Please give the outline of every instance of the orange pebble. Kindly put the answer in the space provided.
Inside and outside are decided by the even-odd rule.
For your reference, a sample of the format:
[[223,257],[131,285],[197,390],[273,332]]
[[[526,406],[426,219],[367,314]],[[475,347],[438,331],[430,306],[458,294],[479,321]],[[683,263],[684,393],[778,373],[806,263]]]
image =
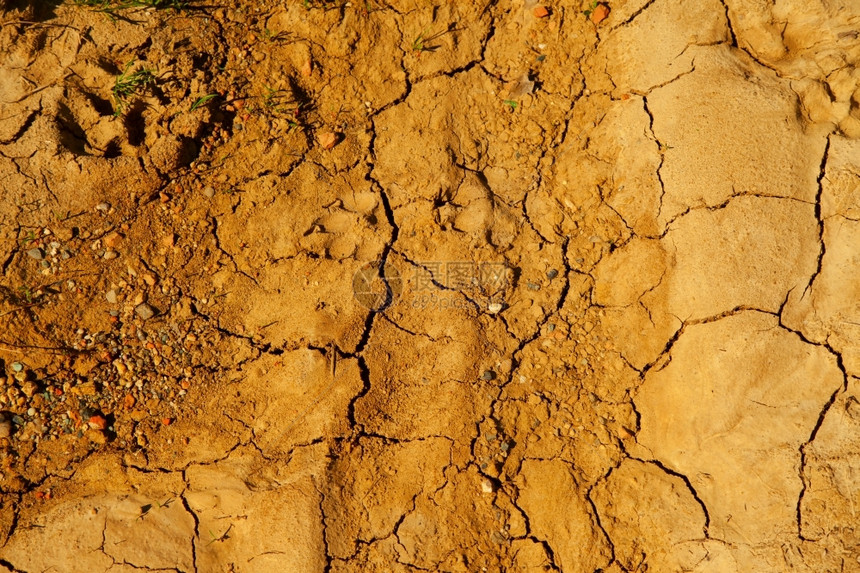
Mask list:
[[339,139],[338,134],[331,132],[323,132],[318,135],[318,141],[323,149],[331,149],[337,144]]
[[598,24],[607,18],[610,12],[609,7],[605,4],[602,3],[597,5],[591,13],[590,19],[594,24]]

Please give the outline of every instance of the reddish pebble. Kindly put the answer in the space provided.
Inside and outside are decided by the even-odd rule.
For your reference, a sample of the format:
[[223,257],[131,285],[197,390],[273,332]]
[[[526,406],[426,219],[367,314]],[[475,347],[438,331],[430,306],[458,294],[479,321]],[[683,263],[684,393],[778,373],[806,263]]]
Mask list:
[[167,426],[171,424],[173,420],[170,418],[168,417],[164,417],[166,418],[162,418],[161,422],[162,420],[163,425]]
[[107,425],[107,421],[103,416],[99,415],[94,415],[89,418],[88,423],[91,429],[102,430],[106,429]]
[[331,132],[323,132],[318,135],[318,141],[323,149],[331,149],[337,144],[339,139],[338,134]]
[[536,18],[543,18],[548,17],[550,13],[549,9],[546,6],[540,5],[533,8],[533,13]]
[[609,7],[605,4],[602,3],[597,5],[591,13],[590,19],[594,24],[598,24],[607,18],[610,12]]

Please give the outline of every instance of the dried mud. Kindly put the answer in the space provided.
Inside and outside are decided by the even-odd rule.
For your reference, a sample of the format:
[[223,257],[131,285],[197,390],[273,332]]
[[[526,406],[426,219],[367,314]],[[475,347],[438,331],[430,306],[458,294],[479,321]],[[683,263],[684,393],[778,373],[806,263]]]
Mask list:
[[[588,3],[484,2],[191,2],[184,10],[123,8],[110,15],[74,2],[5,0],[0,15],[0,571],[348,572],[485,571],[640,572],[860,571],[860,541],[855,506],[860,500],[860,207],[860,10],[850,1],[616,0],[602,22]],[[153,82],[124,100],[111,92],[127,63],[153,70]]]

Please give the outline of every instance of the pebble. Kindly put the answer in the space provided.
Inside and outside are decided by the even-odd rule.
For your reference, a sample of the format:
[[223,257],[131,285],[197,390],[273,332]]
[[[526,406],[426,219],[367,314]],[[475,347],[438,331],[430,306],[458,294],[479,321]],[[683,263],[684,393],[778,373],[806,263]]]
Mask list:
[[105,297],[107,301],[111,304],[116,304],[118,299],[117,294],[115,290],[110,290],[106,293]]
[[91,442],[98,445],[102,445],[107,442],[107,438],[103,432],[95,429],[91,429],[86,432],[86,438]]
[[18,362],[15,362],[11,364],[11,366],[12,370],[17,373],[17,372],[21,372],[24,368],[22,363]]
[[324,149],[331,149],[337,144],[339,139],[338,134],[331,132],[326,131],[319,134],[317,138],[320,145]]
[[112,250],[106,250],[104,253],[103,257],[105,260],[109,260],[114,259],[118,257],[118,253],[116,251]]
[[26,252],[28,256],[36,260],[42,260],[44,256],[43,251],[39,248],[32,248]]
[[95,208],[99,211],[105,212],[109,210],[111,206],[110,203],[106,202],[102,202],[98,204],[97,204]]
[[135,308],[135,312],[142,320],[147,320],[153,317],[156,313],[155,309],[146,303],[139,303]]
[[481,375],[482,380],[489,381],[496,379],[497,375],[494,371],[490,370],[487,370],[483,372],[482,377]]
[[4,416],[0,422],[0,439],[9,438],[11,434],[12,430],[12,424],[8,419],[7,421]]
[[494,489],[494,485],[492,481],[488,478],[484,478],[481,484],[481,488],[483,493],[493,493]]
[[488,305],[488,311],[492,314],[496,314],[502,310],[503,306],[501,303],[492,303]]
[[610,10],[608,6],[604,3],[600,3],[595,7],[591,13],[590,17],[591,21],[595,24],[599,24],[609,16]]
[[105,246],[111,249],[115,247],[119,244],[123,237],[120,233],[114,231],[110,233],[103,238],[103,242]]
[[204,195],[208,198],[210,198],[214,197],[215,193],[215,189],[211,186],[206,186],[202,191]]
[[547,278],[551,280],[557,277],[558,275],[558,270],[554,269],[550,269],[546,274]]

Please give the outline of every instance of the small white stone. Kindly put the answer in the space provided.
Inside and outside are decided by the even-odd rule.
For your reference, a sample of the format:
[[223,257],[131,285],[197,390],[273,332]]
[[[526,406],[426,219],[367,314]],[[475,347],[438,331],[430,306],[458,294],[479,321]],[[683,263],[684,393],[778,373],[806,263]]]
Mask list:
[[503,306],[501,303],[492,303],[488,305],[488,311],[492,314],[496,314],[502,310]]
[[149,305],[145,303],[141,303],[135,307],[135,312],[141,319],[146,320],[153,317],[156,313],[155,309]]
[[36,260],[41,260],[45,257],[43,251],[39,248],[33,248],[26,251],[27,255],[32,258]]
[[482,492],[488,494],[493,492],[495,488],[493,482],[488,478],[483,478],[481,485]]

